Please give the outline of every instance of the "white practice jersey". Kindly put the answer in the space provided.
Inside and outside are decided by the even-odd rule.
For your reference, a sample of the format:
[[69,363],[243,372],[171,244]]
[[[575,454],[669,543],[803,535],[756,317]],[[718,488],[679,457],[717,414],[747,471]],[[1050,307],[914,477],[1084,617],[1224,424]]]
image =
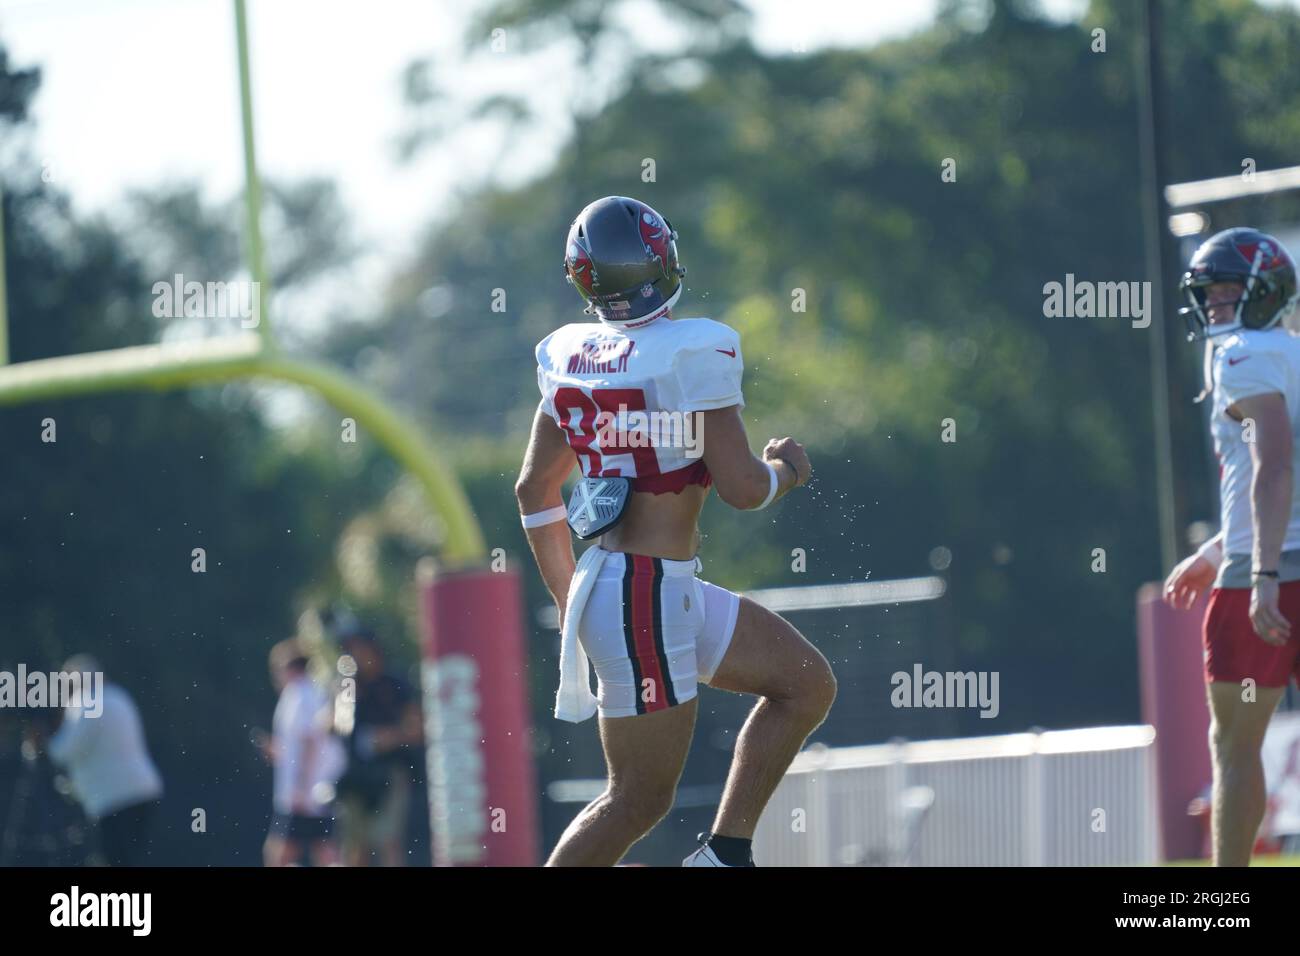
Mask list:
[[[544,408],[564,431],[585,476],[651,479],[692,467],[703,469],[701,436],[695,433],[695,412],[744,405],[741,386],[743,362],[737,331],[710,318],[660,318],[640,327],[627,330],[603,323],[572,323],[555,330],[537,345],[538,381]],[[653,482],[635,482],[646,487]]]
[[101,819],[123,809],[160,798],[163,792],[162,779],[148,751],[140,715],[130,695],[116,684],[104,683],[102,690],[102,711],[97,716],[89,707],[67,706],[61,726],[49,741],[49,755],[67,769],[72,788],[91,818]]
[[273,807],[279,814],[297,813],[308,816],[325,816],[330,811],[322,796],[332,788],[342,774],[346,760],[341,742],[329,731],[332,712],[332,702],[326,690],[303,674],[288,682],[281,691],[273,717],[272,730],[276,754],[273,771]]
[[[1280,327],[1268,330],[1241,330],[1230,335],[1216,350],[1213,360],[1213,403],[1211,429],[1220,469],[1221,525],[1224,531],[1224,554],[1250,554],[1253,549],[1253,531],[1251,509],[1251,490],[1254,468],[1243,424],[1227,415],[1226,409],[1244,398],[1277,392],[1284,396],[1293,431],[1293,480],[1300,481],[1300,339]],[[1293,486],[1291,515],[1283,546],[1284,552],[1300,548],[1300,495]]]

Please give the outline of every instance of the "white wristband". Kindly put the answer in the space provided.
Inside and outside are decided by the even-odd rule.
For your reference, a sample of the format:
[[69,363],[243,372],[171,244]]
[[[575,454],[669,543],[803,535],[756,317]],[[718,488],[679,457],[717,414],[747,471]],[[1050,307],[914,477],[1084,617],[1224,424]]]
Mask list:
[[765,462],[764,464],[768,468],[770,476],[770,487],[767,495],[763,502],[751,510],[761,510],[769,505],[774,498],[778,489],[779,483],[779,479],[775,467],[770,463]]
[[567,510],[562,504],[541,512],[530,514],[521,515],[522,526],[526,529],[533,528],[565,520],[567,516]]

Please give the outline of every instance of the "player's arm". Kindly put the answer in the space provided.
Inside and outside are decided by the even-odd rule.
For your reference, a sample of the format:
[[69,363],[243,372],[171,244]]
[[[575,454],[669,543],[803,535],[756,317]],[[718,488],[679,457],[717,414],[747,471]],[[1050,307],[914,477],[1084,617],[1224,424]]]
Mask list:
[[394,725],[378,728],[375,732],[375,742],[376,752],[383,753],[394,751],[403,746],[418,746],[423,740],[423,728],[422,713],[418,700],[412,698],[402,703],[399,720]]
[[[537,410],[519,478],[515,490],[529,543],[543,579],[558,607],[562,618],[570,584],[576,565],[569,528],[565,519],[561,488],[577,462],[563,432],[542,404]],[[529,516],[553,512],[545,523],[529,528]]]
[[[1278,569],[1283,545],[1291,514],[1294,484],[1292,459],[1293,443],[1290,417],[1282,394],[1275,392],[1241,398],[1227,410],[1231,416],[1244,422],[1248,419],[1254,422],[1254,441],[1249,444],[1254,470],[1251,491],[1251,504],[1254,544],[1252,559],[1252,588],[1251,617],[1257,633],[1269,643],[1283,644],[1289,636],[1290,626],[1278,609]],[[1271,572],[1270,576],[1258,576],[1259,571]]]
[[48,753],[55,762],[65,766],[83,759],[94,749],[100,735],[101,720],[87,717],[85,711],[65,708],[63,720],[58,730],[50,739],[48,745]]
[[772,483],[769,465],[776,470],[777,482],[776,491],[771,500],[781,497],[793,488],[805,483],[811,477],[812,467],[802,446],[790,438],[769,440],[760,459],[751,452],[744,423],[737,405],[697,413],[703,418],[700,430],[703,446],[703,457],[720,498],[729,505],[740,510],[756,509],[769,499]]
[[1177,564],[1165,581],[1163,597],[1165,602],[1178,609],[1188,610],[1206,589],[1212,585],[1223,560],[1223,530],[1202,544],[1197,551]]

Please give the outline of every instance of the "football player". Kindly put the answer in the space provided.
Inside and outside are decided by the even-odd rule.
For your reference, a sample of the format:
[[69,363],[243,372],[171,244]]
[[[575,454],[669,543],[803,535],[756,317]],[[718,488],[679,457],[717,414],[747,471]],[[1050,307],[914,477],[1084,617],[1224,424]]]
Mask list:
[[[1247,866],[1265,810],[1266,790],[1260,751],[1269,720],[1292,675],[1300,676],[1300,637],[1292,625],[1300,623],[1300,497],[1297,493],[1300,414],[1300,341],[1283,324],[1297,301],[1295,261],[1276,238],[1251,228],[1233,228],[1210,237],[1196,250],[1179,286],[1190,304],[1181,310],[1193,338],[1207,341],[1207,394],[1212,398],[1211,431],[1220,467],[1221,532],[1178,565],[1165,582],[1165,601],[1176,607],[1189,608],[1206,589],[1213,586],[1203,626],[1214,773],[1212,837],[1215,865]],[[1246,693],[1246,680],[1253,682],[1254,693]]]
[[[813,470],[802,446],[790,437],[768,441],[760,458],[752,455],[741,414],[743,358],[736,330],[707,318],[678,318],[671,313],[683,289],[674,231],[668,221],[640,200],[612,195],[587,205],[571,224],[566,243],[564,273],[598,321],[564,325],[536,346],[540,398],[516,491],[531,550],[560,612],[562,643],[557,718],[581,722],[596,713],[608,770],[608,786],[566,829],[549,859],[550,866],[613,865],[670,810],[694,731],[698,683],[759,697],[736,742],[734,759],[712,828],[683,866],[752,866],[751,841],[760,814],[791,761],[828,711],[837,689],[828,662],[790,623],[756,603],[700,578],[698,517],[711,487],[733,508],[758,511],[809,480]],[[576,461],[582,474],[566,508],[560,492]],[[599,538],[576,563],[569,528],[583,539]],[[597,671],[598,693],[589,690],[588,659]]]

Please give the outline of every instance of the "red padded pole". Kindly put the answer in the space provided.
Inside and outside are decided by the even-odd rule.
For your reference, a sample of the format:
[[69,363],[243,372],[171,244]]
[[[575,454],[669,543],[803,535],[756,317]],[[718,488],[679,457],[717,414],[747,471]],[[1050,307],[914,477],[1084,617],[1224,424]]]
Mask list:
[[420,586],[423,623],[422,666],[429,797],[435,866],[533,866],[539,863],[538,795],[531,742],[520,578],[515,572],[476,569],[445,573],[424,574]]
[[1139,589],[1137,600],[1138,642],[1142,720],[1156,728],[1155,740],[1161,853],[1166,861],[1202,857],[1204,833],[1201,822],[1188,815],[1188,807],[1213,780],[1208,738],[1210,720],[1203,673],[1202,625],[1208,600],[1205,596],[1188,611],[1173,610],[1161,600],[1162,584],[1150,582]]

